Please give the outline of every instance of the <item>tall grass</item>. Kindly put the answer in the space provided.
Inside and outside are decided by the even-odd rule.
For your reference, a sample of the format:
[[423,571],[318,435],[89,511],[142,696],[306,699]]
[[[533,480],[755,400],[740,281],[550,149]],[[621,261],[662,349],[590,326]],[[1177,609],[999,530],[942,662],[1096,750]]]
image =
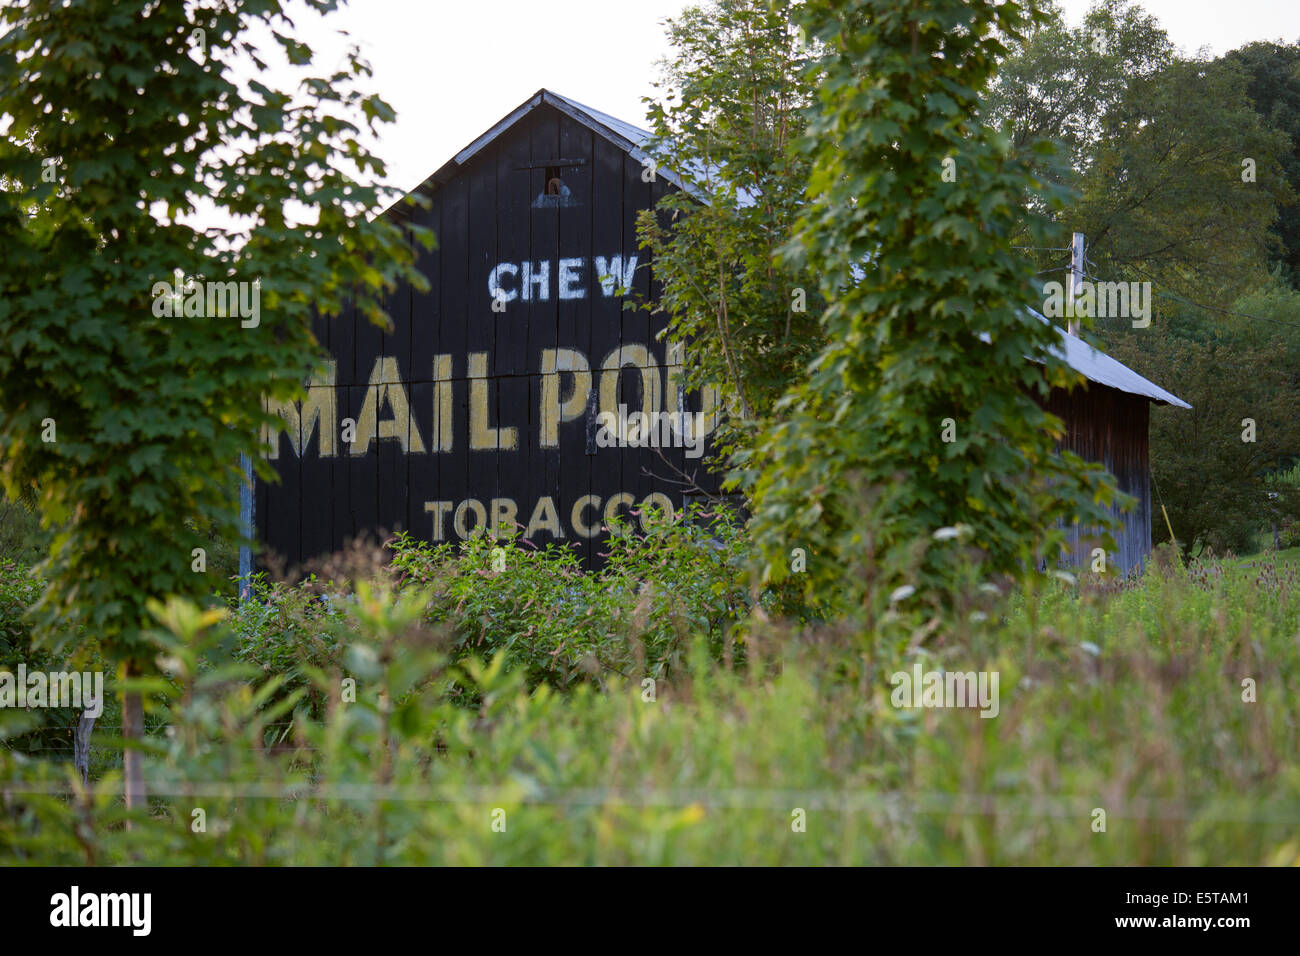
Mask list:
[[[258,663],[267,628],[247,628],[247,609],[230,621],[182,604],[160,610],[159,643],[172,677],[148,686],[171,729],[150,746],[151,809],[128,831],[114,771],[83,793],[61,763],[0,751],[5,811],[0,817],[0,855],[6,863],[800,864],[1300,864],[1300,592],[1295,565],[1154,567],[1135,584],[1105,588],[1046,580],[1002,603],[989,618],[936,624],[901,611],[870,632],[847,625],[797,626],[735,604],[713,624],[663,627],[664,640],[642,641],[671,610],[650,566],[581,585],[608,597],[590,668],[583,679],[538,665],[534,639],[551,640],[525,596],[537,566],[482,574],[483,552],[407,552],[400,583],[385,573],[331,606],[333,650],[272,671]],[[892,704],[890,675],[920,661],[924,668],[999,673],[999,714],[984,719],[976,709],[903,709]],[[479,583],[471,604],[457,588],[456,563]],[[559,609],[555,634],[576,626]],[[680,561],[659,573],[682,576]]]

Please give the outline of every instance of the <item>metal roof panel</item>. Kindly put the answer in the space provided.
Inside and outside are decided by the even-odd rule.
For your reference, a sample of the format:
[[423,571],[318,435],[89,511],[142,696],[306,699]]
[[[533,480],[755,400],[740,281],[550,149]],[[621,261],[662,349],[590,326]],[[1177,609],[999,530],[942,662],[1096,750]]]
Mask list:
[[[1053,326],[1062,341],[1053,352],[1071,367],[1091,381],[1133,394],[1144,396],[1158,403],[1188,409],[1193,406],[1148,380],[1122,363],[1057,326]],[[1051,324],[1048,319],[1035,310],[1027,310],[1042,322]]]

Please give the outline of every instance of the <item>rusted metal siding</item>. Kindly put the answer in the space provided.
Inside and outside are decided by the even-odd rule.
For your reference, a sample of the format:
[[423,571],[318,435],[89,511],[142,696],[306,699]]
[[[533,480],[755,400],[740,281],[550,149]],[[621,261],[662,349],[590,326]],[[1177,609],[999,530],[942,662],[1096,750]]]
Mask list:
[[[1151,510],[1149,456],[1149,399],[1092,382],[1088,388],[1079,388],[1069,391],[1054,389],[1044,405],[1048,410],[1063,420],[1067,433],[1060,446],[1087,460],[1101,464],[1115,476],[1118,489],[1136,499],[1135,508],[1123,513],[1116,506],[1109,509],[1118,517],[1121,526],[1115,537],[1116,550],[1108,554],[1108,563],[1116,563],[1124,574],[1142,567],[1150,551],[1152,514]],[[1091,529],[1075,527],[1070,530],[1071,564],[1091,567],[1095,532]]]

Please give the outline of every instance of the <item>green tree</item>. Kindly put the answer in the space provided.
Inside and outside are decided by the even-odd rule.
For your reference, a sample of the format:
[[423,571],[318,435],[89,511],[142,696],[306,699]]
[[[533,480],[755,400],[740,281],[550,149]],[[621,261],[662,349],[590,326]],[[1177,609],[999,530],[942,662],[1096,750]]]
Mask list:
[[1156,18],[1126,0],[1104,0],[1092,6],[1078,27],[1070,28],[1059,5],[1049,0],[1042,5],[1044,17],[1027,28],[1023,39],[1001,66],[990,88],[986,108],[996,121],[1009,123],[1014,146],[1028,150],[1041,139],[1053,139],[1065,147],[1059,154],[1067,168],[1084,159],[1103,133],[1102,119],[1119,106],[1132,80],[1152,77],[1174,60],[1175,48]]
[[[1258,337],[1240,334],[1227,322],[1200,326],[1200,335],[1130,336],[1116,346],[1115,357],[1144,370],[1158,380],[1177,384],[1178,395],[1193,406],[1191,410],[1156,407],[1152,409],[1150,454],[1157,504],[1164,504],[1180,548],[1192,555],[1209,548],[1217,553],[1253,551],[1255,536],[1276,517],[1300,517],[1300,496],[1289,494],[1270,499],[1269,475],[1292,463],[1300,446],[1300,421],[1293,412],[1300,401],[1300,390],[1293,375],[1275,357],[1287,344],[1279,337],[1257,329]],[[1162,515],[1152,522],[1155,542],[1169,540]]]
[[[1271,498],[1270,478],[1300,458],[1300,420],[1293,412],[1300,399],[1300,295],[1278,275],[1267,285],[1236,301],[1230,310],[1209,309],[1171,295],[1165,298],[1163,327],[1114,336],[1111,354],[1159,382],[1172,383],[1178,395],[1194,407],[1190,410],[1156,407],[1152,410],[1150,455],[1155,489],[1168,510],[1178,544],[1190,554],[1211,547],[1216,553],[1253,551],[1255,534],[1275,522],[1300,517],[1300,498],[1288,488]],[[1152,525],[1156,542],[1169,540],[1162,515]]]
[[[1300,41],[1288,45],[1261,41],[1246,45],[1227,54],[1224,59],[1237,64],[1246,77],[1246,91],[1254,108],[1271,128],[1288,135],[1291,149],[1281,158],[1285,179],[1295,194],[1300,195]],[[1283,247],[1278,260],[1284,265],[1294,286],[1300,287],[1300,201],[1293,199],[1282,208],[1273,228]]]
[[[988,101],[992,120],[1009,123],[1014,142],[1024,151],[1038,137],[1052,138],[1063,147],[1058,160],[1039,162],[1040,175],[1074,189],[1077,197],[1053,215],[1055,226],[1035,259],[1041,270],[1064,265],[1064,253],[1049,251],[1069,245],[1070,232],[1084,232],[1093,271],[1101,279],[1157,280],[1166,288],[1222,307],[1263,282],[1277,243],[1269,231],[1279,205],[1294,201],[1282,164],[1290,144],[1252,109],[1242,69],[1230,63],[1179,59],[1159,22],[1129,0],[1098,0],[1076,27],[1068,26],[1059,8],[1009,56]],[[1249,182],[1243,163],[1250,160]]]
[[1006,137],[980,124],[982,93],[1006,50],[1003,39],[1016,37],[1041,14],[1031,4],[951,1],[813,0],[804,7],[808,32],[826,45],[818,108],[810,129],[813,164],[808,205],[790,252],[818,274],[828,305],[821,318],[828,343],[811,374],[780,403],[786,417],[766,433],[743,479],[754,492],[755,531],[766,554],[768,577],[786,576],[793,547],[808,549],[806,587],[825,601],[851,604],[903,584],[921,588],[933,600],[973,562],[980,572],[1019,574],[1039,557],[1055,558],[1063,521],[1107,528],[1104,508],[1116,493],[1105,472],[1053,447],[1062,425],[1034,400],[1053,386],[1077,385],[1079,378],[1051,353],[1058,333],[1026,315],[1030,265],[1010,247],[1029,199],[1049,196]]
[[[94,635],[129,679],[154,672],[148,604],[172,594],[203,598],[211,587],[192,550],[210,544],[199,528],[210,525],[228,540],[238,539],[237,512],[228,492],[240,482],[239,457],[258,456],[260,427],[279,424],[262,410],[262,395],[291,399],[321,354],[310,328],[314,306],[332,314],[355,288],[359,307],[373,321],[384,321],[377,296],[400,274],[416,282],[410,248],[400,228],[385,218],[365,218],[384,198],[383,190],[354,180],[382,176],[384,167],[358,141],[359,125],[391,121],[392,111],[381,99],[357,89],[370,70],[354,48],[336,73],[305,78],[296,94],[235,78],[240,63],[266,69],[247,29],[265,26],[291,65],[310,67],[312,51],[292,37],[281,0],[220,0],[200,6],[112,0],[34,0],[2,11],[9,30],[0,40],[0,113],[13,117],[0,157],[10,183],[0,198],[0,432],[6,493],[36,492],[43,521],[53,532],[38,620],[45,634]],[[175,270],[200,280],[243,282],[245,312],[183,291],[185,307],[167,315],[165,289]],[[145,797],[137,747],[127,744],[127,806],[141,806]],[[123,698],[124,734],[139,737],[144,723],[138,680]],[[234,225],[203,230],[189,224],[197,213]],[[316,14],[336,10],[337,0],[308,0]]]
[[815,276],[775,254],[789,239],[803,201],[809,162],[797,147],[813,86],[803,68],[808,55],[790,18],[795,4],[789,0],[719,0],[688,8],[666,25],[674,56],[664,63],[658,99],[647,99],[655,138],[649,150],[688,184],[688,192],[673,193],[639,216],[641,245],[652,250],[662,293],[649,307],[667,314],[669,339],[690,345],[684,352],[684,383],[691,389],[716,388],[729,415],[720,423],[714,442],[724,456],[737,448],[750,448],[759,421],[769,415],[777,399],[802,375],[822,344],[819,293]]
[[1267,281],[1267,268],[1277,244],[1268,230],[1277,217],[1277,205],[1292,198],[1279,164],[1287,143],[1282,135],[1266,127],[1246,100],[1243,78],[1237,69],[1200,61],[1175,62],[1151,78],[1132,81],[1129,95],[1107,119],[1105,131],[1078,186],[1082,197],[1061,224],[1085,233],[1100,277],[1152,278],[1171,291],[1226,307],[1238,296]]

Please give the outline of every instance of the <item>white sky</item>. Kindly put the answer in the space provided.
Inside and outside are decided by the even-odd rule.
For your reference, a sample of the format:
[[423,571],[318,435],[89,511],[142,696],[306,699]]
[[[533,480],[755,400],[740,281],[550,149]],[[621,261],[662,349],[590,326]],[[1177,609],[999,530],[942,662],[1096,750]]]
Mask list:
[[[1295,0],[1139,0],[1141,7],[1158,18],[1175,44],[1190,54],[1206,45],[1215,56],[1256,40],[1281,40],[1290,44],[1300,38],[1300,3]],[[1090,5],[1090,0],[1059,0],[1071,22],[1078,22]]]
[[[396,110],[398,119],[371,148],[389,163],[389,182],[409,191],[452,156],[542,86],[621,118],[644,126],[643,96],[650,95],[656,60],[668,53],[661,21],[686,5],[683,0],[355,0],[350,6],[324,22],[307,14],[298,19],[298,36],[320,52],[329,48],[329,28],[344,28],[358,41],[375,71],[367,87],[380,93]],[[1255,39],[1300,40],[1300,0],[1145,0],[1144,7],[1160,19],[1176,44],[1189,54],[1206,45],[1216,55]],[[1090,0],[1062,0],[1070,20],[1078,21]]]
[[[295,18],[296,36],[318,50],[343,50],[342,45],[330,43],[329,29],[342,27],[359,43],[375,74],[364,87],[380,94],[397,112],[397,122],[384,128],[382,140],[369,146],[389,164],[389,182],[408,191],[543,86],[627,121],[645,126],[642,97],[652,93],[651,82],[659,74],[654,62],[667,53],[662,19],[686,6],[686,0],[353,0],[349,7],[324,20],[308,15]],[[338,54],[318,58],[318,64],[332,68]]]
[[[388,183],[407,191],[415,187],[463,147],[543,86],[630,122],[646,125],[642,97],[651,94],[657,60],[668,53],[661,22],[687,5],[687,0],[357,0],[325,20],[305,12],[296,0],[288,0],[297,29],[291,32],[318,53],[314,73],[333,67],[344,48],[333,32],[344,28],[359,45],[375,71],[363,88],[377,92],[395,108],[398,117],[369,148],[389,164]],[[1175,43],[1189,54],[1206,47],[1213,56],[1257,39],[1300,41],[1300,0],[1146,0],[1141,5],[1159,18]],[[297,87],[293,73],[272,68],[270,85],[286,90]],[[1080,19],[1091,0],[1059,0],[1073,23]],[[273,63],[278,59],[268,38],[261,48]],[[0,117],[0,131],[8,126],[8,116]]]

